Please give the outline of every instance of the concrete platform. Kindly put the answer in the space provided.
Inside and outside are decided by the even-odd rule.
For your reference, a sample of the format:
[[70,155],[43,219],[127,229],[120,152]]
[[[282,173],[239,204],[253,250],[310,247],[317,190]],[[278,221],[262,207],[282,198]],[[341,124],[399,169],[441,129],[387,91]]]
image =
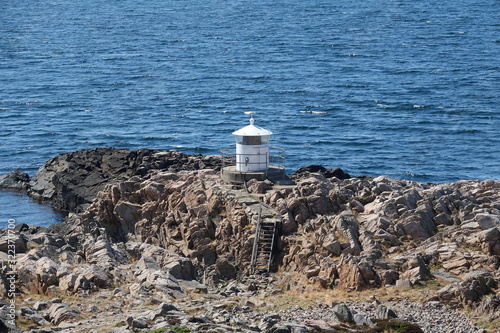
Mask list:
[[245,172],[236,170],[236,166],[229,166],[224,168],[221,172],[221,176],[224,181],[228,183],[238,184],[242,184],[247,181],[254,179],[261,181],[268,179],[274,182],[286,179],[285,172],[284,168],[274,167],[270,167],[265,171],[249,171]]

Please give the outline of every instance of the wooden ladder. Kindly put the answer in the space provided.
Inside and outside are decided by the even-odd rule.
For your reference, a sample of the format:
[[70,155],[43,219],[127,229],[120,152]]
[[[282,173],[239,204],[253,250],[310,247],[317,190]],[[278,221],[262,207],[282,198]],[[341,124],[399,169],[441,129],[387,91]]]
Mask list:
[[[279,221],[281,223],[281,217],[275,210],[261,202],[259,208],[258,222],[257,224],[254,241],[251,262],[251,274],[262,273],[269,273],[271,265],[274,245],[275,245],[276,235],[276,229]],[[262,212],[263,206],[269,213],[263,216]],[[275,218],[279,215],[279,219]]]

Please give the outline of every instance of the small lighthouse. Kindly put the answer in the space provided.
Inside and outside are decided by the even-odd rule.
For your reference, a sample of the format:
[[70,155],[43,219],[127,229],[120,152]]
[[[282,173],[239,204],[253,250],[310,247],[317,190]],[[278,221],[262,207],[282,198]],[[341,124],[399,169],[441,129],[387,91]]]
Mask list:
[[233,183],[243,183],[248,180],[253,179],[262,180],[266,179],[275,180],[282,179],[285,174],[285,153],[284,149],[270,146],[269,144],[272,132],[268,130],[255,125],[255,120],[252,111],[249,125],[233,132],[234,137],[236,142],[236,146],[226,148],[222,150],[222,157],[223,163],[222,172],[222,176],[225,181]]
[[236,171],[241,171],[245,172],[250,171],[267,171],[269,164],[269,142],[272,132],[263,128],[255,126],[255,121],[252,114],[249,125],[232,133],[235,137],[236,141]]

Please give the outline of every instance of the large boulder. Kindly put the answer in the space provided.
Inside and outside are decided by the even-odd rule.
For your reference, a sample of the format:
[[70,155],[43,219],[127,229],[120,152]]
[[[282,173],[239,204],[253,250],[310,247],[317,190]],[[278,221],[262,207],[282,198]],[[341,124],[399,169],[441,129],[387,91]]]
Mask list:
[[23,190],[28,188],[30,178],[28,174],[18,169],[17,169],[9,173],[0,176],[0,188],[4,188],[14,190]]
[[350,175],[339,168],[332,169],[328,169],[320,165],[310,165],[301,168],[297,170],[293,175],[298,176],[307,172],[308,173],[319,173],[323,174],[326,178],[330,178],[335,177],[339,179],[348,179],[352,177]]
[[69,305],[61,303],[55,303],[49,308],[46,315],[46,319],[53,323],[54,325],[58,325],[65,321],[76,319],[80,312],[74,309],[72,309]]
[[492,273],[482,270],[475,271],[465,274],[462,282],[453,283],[443,288],[438,291],[438,298],[442,301],[451,305],[460,306],[465,307],[479,302],[483,296],[492,293],[498,286],[497,282],[491,274]]

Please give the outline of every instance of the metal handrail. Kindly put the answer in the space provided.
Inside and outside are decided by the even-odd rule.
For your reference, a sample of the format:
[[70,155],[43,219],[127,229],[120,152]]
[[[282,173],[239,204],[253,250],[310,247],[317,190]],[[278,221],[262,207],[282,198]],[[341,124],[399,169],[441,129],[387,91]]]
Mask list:
[[[285,170],[286,166],[285,165],[285,149],[278,147],[273,146],[269,146],[269,158],[266,162],[270,168],[272,167]],[[236,152],[236,146],[229,146],[221,149],[222,161],[222,174],[226,166],[235,166],[236,164],[237,157],[242,155],[247,156],[262,156],[262,154],[248,154],[250,153],[238,154]],[[249,164],[260,164],[263,162],[249,162]]]
[[258,253],[258,245],[260,238],[261,223],[262,207],[262,203],[260,203],[259,206],[259,211],[258,218],[255,235],[252,253],[251,262],[251,274],[254,274],[256,261]]
[[[262,208],[264,207],[269,210],[273,212],[273,218],[279,218],[280,228],[283,224],[283,218],[281,214],[275,209],[261,201],[259,204],[259,210],[253,246],[251,260],[251,274],[255,274],[255,269],[256,263],[259,253],[258,248],[259,250],[260,235],[261,231],[262,219]],[[272,253],[275,245],[276,233],[276,221],[274,221],[274,227],[269,257],[267,265],[267,273],[271,265],[272,257]]]

